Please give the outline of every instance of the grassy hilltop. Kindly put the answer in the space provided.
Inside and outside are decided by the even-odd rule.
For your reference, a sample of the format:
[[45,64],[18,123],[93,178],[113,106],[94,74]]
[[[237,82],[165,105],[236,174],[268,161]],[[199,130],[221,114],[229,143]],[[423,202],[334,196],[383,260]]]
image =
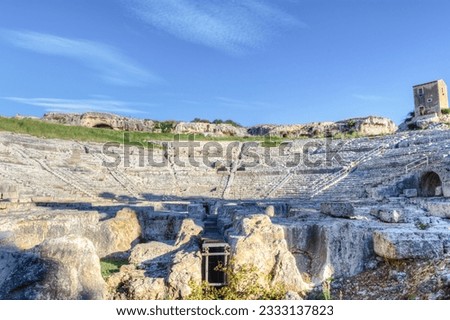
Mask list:
[[[135,145],[147,145],[149,141],[172,141],[176,138],[184,140],[192,139],[192,135],[183,134],[161,133],[137,132],[128,132],[116,130],[97,128],[92,128],[77,126],[70,126],[45,122],[35,119],[21,119],[0,117],[0,131],[3,131],[30,135],[41,138],[48,138],[83,141],[94,142],[114,142]],[[201,135],[195,135],[195,140],[200,141],[262,141],[268,143],[266,137],[230,137],[232,136],[217,137]],[[281,138],[271,137],[270,140],[274,144],[281,141]],[[124,133],[127,133],[128,139],[124,141]]]

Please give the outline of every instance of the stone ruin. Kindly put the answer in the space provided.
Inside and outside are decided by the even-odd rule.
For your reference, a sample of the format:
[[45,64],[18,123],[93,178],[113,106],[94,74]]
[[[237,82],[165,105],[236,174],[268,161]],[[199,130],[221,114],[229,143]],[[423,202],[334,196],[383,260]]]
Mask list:
[[[220,285],[227,282],[221,275],[211,273],[217,263],[231,258],[238,264],[253,264],[270,281],[262,285],[284,282],[291,298],[317,297],[328,287],[333,297],[347,299],[415,298],[424,299],[450,299],[450,130],[428,130],[388,135],[379,137],[342,140],[306,139],[285,142],[278,147],[269,148],[254,142],[200,142],[193,152],[169,142],[164,149],[143,150],[133,147],[111,146],[105,151],[102,144],[36,138],[12,133],[0,133],[0,299],[150,299],[187,298],[192,291],[192,284],[205,280]],[[119,271],[105,280],[100,275],[100,258],[120,259],[126,262]]]

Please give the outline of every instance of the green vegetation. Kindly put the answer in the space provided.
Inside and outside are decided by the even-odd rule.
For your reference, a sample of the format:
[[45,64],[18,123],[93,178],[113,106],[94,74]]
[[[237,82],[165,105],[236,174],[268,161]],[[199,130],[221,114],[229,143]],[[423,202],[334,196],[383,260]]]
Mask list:
[[[0,117],[0,131],[4,131],[31,135],[41,138],[48,138],[95,142],[114,142],[123,144],[153,147],[153,144],[148,145],[148,141],[172,141],[176,138],[180,140],[186,141],[190,139],[193,140],[193,135],[169,133],[174,124],[172,121],[158,122],[157,128],[162,132],[157,133],[141,132],[128,132],[108,129],[71,126],[46,122],[34,119],[20,119]],[[263,141],[265,137],[214,137],[202,135],[195,135],[195,141]],[[272,140],[281,142],[282,138],[271,138]]]
[[349,119],[351,120],[347,120],[347,126],[350,128],[354,128],[356,124],[356,121],[353,119]]
[[334,279],[332,278],[328,278],[327,280],[322,283],[322,296],[323,300],[332,300],[331,291],[331,284]]
[[105,258],[100,260],[101,269],[101,273],[102,277],[106,280],[108,278],[113,274],[119,272],[121,266],[124,265],[128,264],[128,261],[125,259],[109,259]]
[[192,300],[280,300],[285,298],[287,291],[283,284],[276,284],[268,287],[261,284],[265,282],[270,283],[269,279],[263,279],[263,277],[255,266],[247,264],[240,266],[236,266],[232,261],[229,267],[224,267],[220,266],[215,269],[222,270],[227,274],[228,285],[220,288],[212,287],[205,282],[201,284],[191,283],[192,293],[187,299]]
[[449,115],[450,113],[450,109],[448,108],[444,108],[446,109],[442,109],[441,112],[443,115]]
[[155,129],[160,131],[162,133],[169,133],[175,128],[176,124],[176,122],[174,121],[162,121],[158,122],[155,122]]
[[237,127],[242,127],[240,124],[232,120],[228,119],[229,120],[216,119],[212,121],[207,120],[207,119],[196,118],[191,121],[193,122],[201,123],[218,124],[228,124]]

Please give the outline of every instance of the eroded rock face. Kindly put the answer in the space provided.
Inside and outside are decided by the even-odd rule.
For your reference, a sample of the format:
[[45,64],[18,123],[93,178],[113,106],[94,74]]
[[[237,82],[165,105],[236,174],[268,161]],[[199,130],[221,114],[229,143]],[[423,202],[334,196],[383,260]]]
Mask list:
[[297,268],[294,256],[289,252],[283,229],[279,226],[273,225],[269,217],[263,214],[256,214],[242,218],[235,226],[236,232],[229,235],[230,243],[232,248],[233,258],[237,266],[246,264],[255,266],[266,279],[272,278],[271,283],[281,283],[285,284],[287,289],[292,291],[301,292],[308,288],[308,284],[303,279]]
[[192,242],[192,244],[184,246],[183,248],[176,253],[172,261],[167,281],[172,298],[185,298],[190,295],[192,291],[190,287],[191,283],[201,283],[201,273],[202,259],[198,243]]
[[129,263],[136,265],[149,265],[157,261],[168,261],[171,259],[168,257],[174,250],[175,252],[176,247],[162,242],[152,241],[153,242],[137,244],[132,250],[129,259]]
[[219,136],[231,136],[242,137],[248,135],[247,130],[242,127],[238,127],[228,124],[216,124],[196,122],[179,122],[176,126],[173,133],[182,134],[201,134]]
[[285,125],[261,125],[248,128],[248,133],[252,135],[265,135],[269,134],[273,136],[290,138],[303,137],[333,136],[342,133],[355,133],[367,136],[373,136],[387,134],[391,134],[397,131],[397,127],[394,122],[387,118],[372,116],[364,118],[356,118],[335,122],[321,122],[305,124]]
[[98,237],[93,237],[93,240],[96,245],[99,255],[103,257],[114,253],[126,251],[130,249],[134,244],[138,242],[141,235],[141,228],[136,213],[132,210],[128,208],[125,208],[117,212],[116,216],[113,218],[100,223],[99,231],[97,233]]
[[11,246],[25,250],[30,249],[49,239],[62,237],[69,235],[87,238],[93,243],[99,256],[104,257],[111,254],[128,250],[138,241],[141,234],[141,228],[135,212],[126,208],[116,213],[115,217],[100,222],[101,215],[97,212],[69,212],[52,212],[38,211],[34,213],[9,217],[5,216],[0,217],[0,232],[3,236],[0,239],[0,244]]
[[[133,265],[126,265],[121,267],[120,272],[114,274],[106,280],[109,288],[109,299],[122,300],[160,300],[169,298],[166,284],[164,277],[153,277],[149,276],[147,270],[143,269],[138,269]],[[120,291],[116,289],[120,287]]]
[[[201,283],[201,272],[202,260],[200,249],[199,236],[203,229],[200,221],[189,219],[184,219],[181,223],[176,236],[174,240],[167,240],[167,242],[153,241],[147,243],[137,244],[131,251],[129,259],[130,265],[122,266],[119,273],[115,274],[108,279],[108,284],[111,298],[116,299],[182,299],[188,297],[191,293],[191,283]],[[120,287],[119,291],[116,289]],[[174,244],[166,243],[170,242]]]
[[91,127],[108,128],[116,130],[129,131],[138,131],[151,132],[154,128],[154,122],[150,120],[146,120],[123,117],[114,114],[93,112],[89,112],[82,114],[49,113],[44,115],[43,120],[54,123],[77,126]]
[[100,261],[93,244],[88,239],[71,236],[47,240],[31,251],[4,251],[0,253],[1,279],[0,299],[105,299],[105,284],[100,271]]

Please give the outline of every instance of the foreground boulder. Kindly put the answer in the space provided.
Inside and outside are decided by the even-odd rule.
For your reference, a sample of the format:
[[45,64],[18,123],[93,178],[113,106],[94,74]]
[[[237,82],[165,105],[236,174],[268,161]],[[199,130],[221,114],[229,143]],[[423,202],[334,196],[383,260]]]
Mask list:
[[234,262],[237,266],[242,265],[254,265],[259,271],[262,276],[261,282],[270,279],[268,283],[260,283],[263,285],[268,285],[280,283],[284,284],[287,290],[291,290],[297,292],[304,292],[309,286],[303,279],[297,268],[294,256],[290,252],[284,234],[283,228],[279,226],[273,225],[268,215],[258,214],[245,217],[238,221],[235,227],[236,232],[229,235],[230,243],[232,249]]
[[78,299],[105,299],[105,282],[101,276],[100,261],[92,242],[84,238],[69,236],[61,238],[47,240],[31,251],[1,251],[0,256],[0,270],[1,280],[0,299],[62,299],[67,300]]
[[141,235],[141,227],[135,211],[128,208],[125,208],[117,212],[116,216],[113,218],[100,223],[99,230],[92,235],[93,241],[97,249],[99,256],[102,257],[115,253],[129,250],[134,244],[138,242]]

